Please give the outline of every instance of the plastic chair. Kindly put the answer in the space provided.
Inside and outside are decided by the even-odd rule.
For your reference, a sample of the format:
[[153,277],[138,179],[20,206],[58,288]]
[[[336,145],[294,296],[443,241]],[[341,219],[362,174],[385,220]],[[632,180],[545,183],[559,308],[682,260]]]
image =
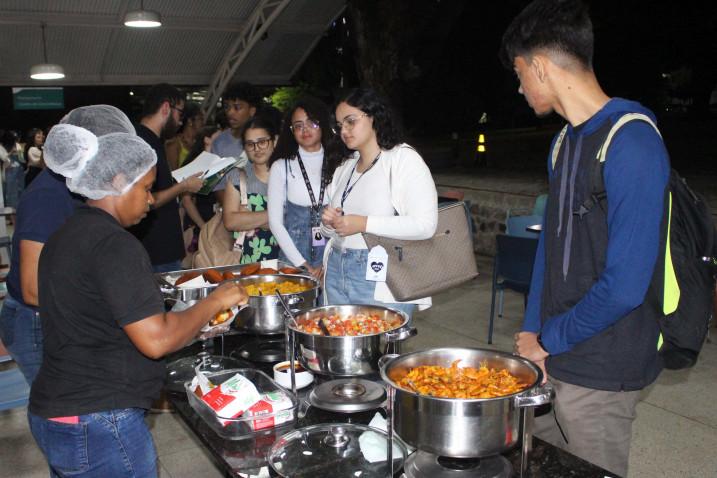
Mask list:
[[548,198],[548,194],[542,194],[537,197],[532,211],[532,215],[542,216],[543,218]]
[[[18,367],[0,372],[0,411],[21,407],[27,405],[30,391],[30,387]],[[5,362],[10,360],[10,356],[0,356],[0,363]]]
[[521,216],[509,216],[506,220],[506,234],[511,236],[524,237],[536,239],[540,235],[536,232],[528,230],[528,226],[532,226],[538,224],[542,224],[543,216],[541,215],[523,215]]
[[491,308],[488,335],[488,344],[492,343],[495,310],[496,294],[500,292],[500,310],[499,317],[502,316],[503,292],[507,288],[524,294],[524,306],[527,305],[527,299],[538,242],[538,239],[498,234],[496,238],[497,248],[494,261]]

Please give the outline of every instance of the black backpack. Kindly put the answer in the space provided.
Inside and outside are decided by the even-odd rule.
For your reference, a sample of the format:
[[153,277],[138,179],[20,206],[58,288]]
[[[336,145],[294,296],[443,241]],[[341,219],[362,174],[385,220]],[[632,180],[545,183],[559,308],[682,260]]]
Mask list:
[[[705,340],[713,309],[712,303],[717,269],[717,233],[709,207],[701,196],[690,189],[686,182],[673,168],[670,174],[665,202],[667,212],[664,216],[661,238],[661,249],[646,300],[655,310],[661,333],[657,346],[663,359],[665,367],[669,369],[681,369],[693,366]],[[592,194],[579,208],[583,214],[596,205],[602,206],[601,202],[606,198],[602,169],[612,137],[625,123],[635,120],[646,121],[660,134],[655,124],[648,116],[637,113],[628,113],[619,118],[612,127],[598,153],[598,158],[591,173]],[[565,133],[567,126],[557,139],[553,152],[553,166],[557,158],[557,153]]]

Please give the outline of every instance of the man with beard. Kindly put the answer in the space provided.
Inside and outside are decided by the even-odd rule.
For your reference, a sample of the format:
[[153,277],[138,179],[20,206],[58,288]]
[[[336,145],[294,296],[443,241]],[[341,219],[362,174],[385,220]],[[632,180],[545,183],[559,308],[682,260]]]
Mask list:
[[153,210],[148,213],[147,217],[131,230],[136,237],[141,240],[149,255],[155,272],[165,272],[181,269],[181,261],[185,253],[177,197],[186,192],[195,193],[201,188],[203,181],[198,177],[190,177],[179,183],[174,183],[165,154],[164,140],[175,135],[180,125],[185,101],[180,91],[168,84],[159,84],[150,88],[145,98],[140,124],[136,126],[137,135],[146,141],[157,153],[156,178],[152,188],[154,199]]

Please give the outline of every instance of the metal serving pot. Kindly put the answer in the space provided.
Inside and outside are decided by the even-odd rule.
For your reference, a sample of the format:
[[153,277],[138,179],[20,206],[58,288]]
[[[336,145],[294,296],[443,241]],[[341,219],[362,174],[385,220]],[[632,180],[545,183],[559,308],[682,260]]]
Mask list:
[[340,376],[357,376],[378,372],[378,360],[386,351],[388,344],[405,339],[416,334],[416,329],[407,325],[409,318],[404,312],[386,307],[370,305],[339,305],[313,308],[295,316],[297,321],[332,315],[378,314],[381,318],[388,319],[400,318],[400,326],[392,331],[360,336],[335,336],[317,335],[297,330],[291,322],[288,326],[299,349],[299,361],[304,368],[316,373]]
[[[218,284],[208,284],[204,286],[191,288],[173,286],[182,275],[194,273],[198,276],[209,270],[214,270],[221,273],[228,272],[232,272],[239,279],[241,269],[251,264],[236,264],[225,266],[217,266],[174,271],[155,274],[155,278],[165,299],[173,299],[185,302],[200,300],[208,296]],[[279,268],[291,266],[279,260],[278,266]]]
[[218,284],[208,284],[204,286],[191,288],[179,287],[173,285],[180,277],[186,274],[195,273],[199,275],[211,269],[221,273],[229,271],[238,274],[243,265],[236,265],[212,267],[173,271],[169,272],[155,274],[155,278],[165,299],[174,299],[186,303],[200,300],[208,296]]
[[[520,409],[524,407],[535,407],[552,401],[555,393],[550,385],[540,387],[543,377],[541,370],[529,360],[500,351],[474,348],[435,348],[399,356],[386,356],[380,360],[380,370],[382,378],[395,392],[393,412],[395,430],[405,442],[419,449],[439,455],[460,458],[482,457],[502,453],[515,445],[519,437]],[[529,386],[522,392],[502,397],[486,399],[451,399],[420,395],[402,388],[396,383],[413,368],[424,365],[432,365],[448,367],[459,358],[461,366],[479,368],[482,363],[490,368],[505,369]]]
[[[284,308],[276,295],[267,295],[265,296],[249,296],[248,306],[240,310],[235,321],[235,328],[259,334],[279,334],[285,332]],[[291,294],[281,294],[291,309],[292,313],[297,314],[315,307],[319,292],[319,281],[312,277],[303,275],[277,274],[275,275],[255,275],[236,278],[237,282],[244,286],[253,285],[270,282],[279,282],[292,281],[310,288],[302,292]]]

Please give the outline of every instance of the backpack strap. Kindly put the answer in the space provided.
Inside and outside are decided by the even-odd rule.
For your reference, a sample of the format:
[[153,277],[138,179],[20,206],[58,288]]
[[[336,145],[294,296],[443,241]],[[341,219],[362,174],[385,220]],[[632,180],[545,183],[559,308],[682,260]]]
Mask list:
[[603,168],[612,139],[622,126],[631,121],[639,120],[650,124],[661,137],[660,132],[656,125],[650,117],[641,113],[626,113],[619,118],[612,126],[598,152],[591,176],[591,194],[580,206],[573,214],[582,217],[596,205],[602,207],[602,203],[607,197],[604,185]]

